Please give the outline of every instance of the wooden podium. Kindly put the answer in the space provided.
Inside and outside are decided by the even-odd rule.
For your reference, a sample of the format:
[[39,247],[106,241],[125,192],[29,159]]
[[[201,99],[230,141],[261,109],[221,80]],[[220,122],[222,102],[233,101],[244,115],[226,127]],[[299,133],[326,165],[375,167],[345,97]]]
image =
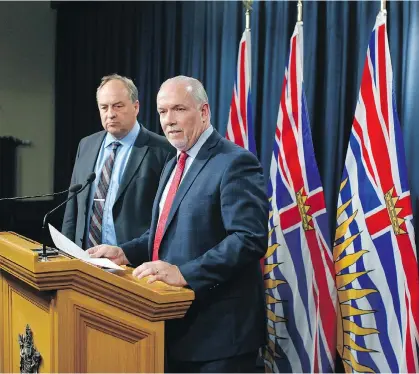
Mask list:
[[0,372],[11,372],[28,371],[40,360],[39,372],[164,372],[164,336],[165,320],[183,317],[194,298],[193,291],[156,282],[149,285],[145,279],[139,281],[131,275],[132,269],[114,272],[109,272],[78,260],[62,256],[53,257],[43,263],[32,249],[40,248],[40,244],[11,232],[0,232]]

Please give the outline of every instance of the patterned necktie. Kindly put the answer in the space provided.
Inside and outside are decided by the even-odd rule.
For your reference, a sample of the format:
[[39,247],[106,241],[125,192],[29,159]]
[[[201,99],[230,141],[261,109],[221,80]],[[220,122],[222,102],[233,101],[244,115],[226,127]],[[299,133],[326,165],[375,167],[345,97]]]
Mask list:
[[112,173],[117,150],[121,143],[117,142],[113,142],[111,152],[102,169],[99,181],[95,193],[93,201],[92,213],[90,221],[88,241],[88,248],[98,245],[102,243],[102,222],[105,203]]
[[184,171],[185,166],[188,155],[186,152],[181,152],[180,156],[178,160],[175,174],[170,186],[158,223],[154,240],[152,257],[152,261],[155,261],[159,259],[158,253],[159,249],[170,210]]

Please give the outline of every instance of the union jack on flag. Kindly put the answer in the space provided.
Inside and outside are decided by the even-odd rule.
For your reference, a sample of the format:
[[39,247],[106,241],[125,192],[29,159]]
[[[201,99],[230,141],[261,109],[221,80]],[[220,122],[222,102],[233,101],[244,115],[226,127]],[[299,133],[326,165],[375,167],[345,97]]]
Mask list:
[[265,363],[267,370],[274,372],[333,372],[336,347],[336,291],[328,221],[322,185],[314,153],[303,85],[303,22],[297,22],[290,43],[290,53],[283,83],[271,164],[268,196],[270,196],[269,245],[265,258],[265,286],[268,322],[268,344],[265,350]]
[[381,11],[378,15],[369,43],[340,189],[338,204],[337,225],[333,254],[335,265],[338,300],[338,351],[342,358],[346,372],[418,372],[418,321],[419,317],[418,274],[411,205],[401,129],[397,115],[393,89],[393,76],[386,27],[386,11]]
[[226,136],[227,139],[244,148],[249,150],[256,155],[256,151],[253,126],[252,125],[251,98],[251,37],[250,30],[246,29],[243,33],[239,46],[237,69],[237,75],[235,81],[231,103]]

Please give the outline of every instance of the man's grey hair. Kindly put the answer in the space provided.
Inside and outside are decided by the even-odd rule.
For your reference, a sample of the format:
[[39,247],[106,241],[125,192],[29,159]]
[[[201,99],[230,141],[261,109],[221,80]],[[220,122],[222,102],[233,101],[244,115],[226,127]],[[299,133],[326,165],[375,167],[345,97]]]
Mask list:
[[[204,87],[202,83],[198,80],[194,78],[182,75],[180,75],[168,79],[161,84],[160,89],[161,90],[163,86],[167,83],[171,82],[178,83],[183,83],[187,86],[186,88],[187,90],[199,105],[205,104],[209,104],[208,101],[208,97]],[[209,123],[211,123],[211,112],[209,108]]]
[[116,74],[113,74],[102,77],[101,82],[97,90],[96,94],[96,98],[98,98],[98,96],[99,92],[104,85],[113,80],[117,80],[122,82],[126,88],[128,92],[128,94],[132,103],[136,102],[138,99],[138,89],[130,78]]

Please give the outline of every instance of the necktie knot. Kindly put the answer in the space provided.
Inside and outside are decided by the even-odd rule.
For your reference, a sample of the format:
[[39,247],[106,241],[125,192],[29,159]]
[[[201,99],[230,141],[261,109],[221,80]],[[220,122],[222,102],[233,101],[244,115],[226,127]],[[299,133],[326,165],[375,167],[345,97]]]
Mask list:
[[180,154],[178,161],[179,166],[180,165],[184,165],[186,161],[187,157],[188,159],[188,154],[186,152],[182,151]]
[[116,141],[110,144],[112,144],[112,151],[116,151],[121,144],[120,142]]

